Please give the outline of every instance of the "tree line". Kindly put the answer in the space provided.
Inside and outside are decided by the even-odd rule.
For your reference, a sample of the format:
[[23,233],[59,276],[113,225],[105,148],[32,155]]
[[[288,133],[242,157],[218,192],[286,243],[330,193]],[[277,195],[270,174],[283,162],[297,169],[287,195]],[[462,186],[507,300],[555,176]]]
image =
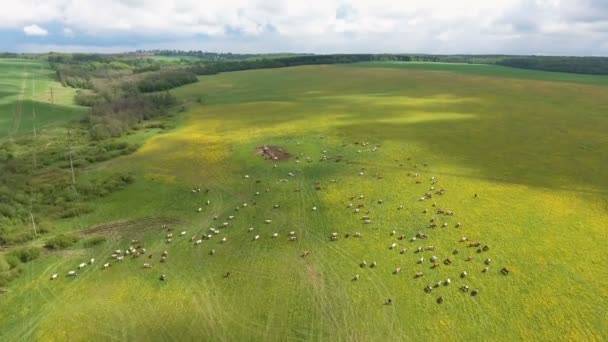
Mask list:
[[532,57],[509,57],[503,58],[496,63],[497,64],[510,67],[539,70],[557,72],[573,73],[599,75],[608,75],[608,58],[604,57],[564,57],[542,56],[534,56]]
[[251,59],[232,61],[221,61],[202,63],[198,63],[189,68],[198,75],[211,75],[223,72],[256,69],[279,68],[306,65],[333,64],[340,64],[375,61],[402,61],[404,62],[411,61],[411,57],[406,55],[386,55],[364,54],[343,54],[339,55],[309,55],[288,57],[272,58]]

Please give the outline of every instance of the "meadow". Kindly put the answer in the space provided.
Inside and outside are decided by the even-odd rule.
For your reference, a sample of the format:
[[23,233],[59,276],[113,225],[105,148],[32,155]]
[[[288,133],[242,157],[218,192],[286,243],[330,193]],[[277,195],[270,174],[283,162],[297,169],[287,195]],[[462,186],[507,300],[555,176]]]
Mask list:
[[[200,81],[171,91],[184,103],[185,111],[173,113],[174,130],[160,134],[152,129],[138,131],[119,140],[143,144],[136,153],[91,166],[81,177],[93,178],[116,171],[133,173],[136,183],[96,201],[94,212],[55,222],[57,230],[81,234],[84,239],[66,250],[47,253],[26,265],[27,270],[0,295],[0,339],[8,341],[125,340],[327,340],[338,341],[397,340],[607,340],[608,274],[604,256],[608,243],[608,178],[603,176],[608,162],[608,108],[606,78],[523,71],[493,66],[472,67],[457,65],[366,63],[335,66],[308,66],[269,70],[252,70],[200,77]],[[116,262],[108,258],[114,250],[126,248],[138,239],[153,256]],[[255,150],[264,145],[281,146],[292,156],[280,161],[264,160]],[[15,66],[3,99],[18,96],[22,67]],[[220,228],[221,233],[195,246],[189,237],[209,234],[209,227]],[[92,257],[97,261],[69,279],[65,274]],[[93,236],[106,236],[106,241],[87,249],[83,241]],[[490,249],[481,253],[460,240],[463,236]],[[432,217],[448,227],[429,228]],[[452,217],[436,213],[438,207],[455,212]],[[476,296],[460,289],[464,284],[479,291]],[[439,268],[428,261],[434,254],[440,259]],[[362,261],[377,262],[377,267],[360,267]],[[438,281],[449,278],[452,284],[433,287]],[[168,252],[167,263],[158,262],[164,250]],[[417,246],[436,250],[416,253]],[[409,241],[419,233],[429,238]],[[483,272],[487,258],[492,258],[487,272]],[[52,273],[59,273],[58,280],[48,280]],[[333,232],[339,233],[337,241],[329,240]],[[427,191],[434,197],[420,201]],[[287,238],[293,230],[298,241]]]

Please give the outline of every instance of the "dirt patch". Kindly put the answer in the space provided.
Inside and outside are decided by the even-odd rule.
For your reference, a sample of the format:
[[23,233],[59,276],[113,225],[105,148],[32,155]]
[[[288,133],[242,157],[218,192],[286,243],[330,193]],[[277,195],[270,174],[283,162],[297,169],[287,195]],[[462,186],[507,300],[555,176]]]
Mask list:
[[44,254],[49,254],[61,256],[73,258],[78,258],[83,257],[88,254],[88,251],[84,249],[72,250],[52,250],[44,249]]
[[314,265],[310,264],[306,264],[306,274],[307,278],[310,283],[314,288],[319,289],[324,288],[324,280],[323,276]]
[[118,221],[106,224],[99,225],[88,228],[82,231],[82,234],[88,235],[93,234],[102,233],[106,233],[111,232],[117,230],[121,230],[135,228],[139,228],[138,230],[158,229],[163,225],[172,225],[180,223],[179,219],[169,218],[152,217],[143,218],[134,220],[130,220]]
[[258,147],[256,149],[257,154],[261,156],[267,160],[273,160],[275,161],[288,159],[290,155],[287,151],[277,146],[265,145],[264,146]]

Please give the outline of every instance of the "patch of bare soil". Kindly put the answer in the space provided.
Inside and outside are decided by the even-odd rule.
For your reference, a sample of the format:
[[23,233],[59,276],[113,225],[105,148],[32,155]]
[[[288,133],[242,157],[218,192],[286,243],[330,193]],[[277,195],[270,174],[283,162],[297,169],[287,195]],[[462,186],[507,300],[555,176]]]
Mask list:
[[52,250],[44,249],[44,253],[47,254],[57,255],[66,257],[75,258],[79,258],[84,256],[88,254],[88,253],[89,252],[84,249],[72,250],[73,249],[67,250]]
[[162,225],[171,225],[181,223],[178,219],[171,218],[151,217],[131,220],[118,221],[106,224],[99,225],[88,228],[82,231],[82,234],[88,235],[92,234],[101,233],[106,233],[111,232],[116,230],[120,230],[134,228],[139,228],[140,230],[144,230],[156,228],[160,229]]
[[267,160],[273,160],[275,161],[288,159],[290,155],[287,151],[277,146],[265,145],[264,146],[258,147],[256,149],[257,154],[263,157]]
[[324,288],[324,281],[323,276],[318,270],[316,267],[310,264],[306,264],[306,271],[307,277],[309,281],[314,288],[319,289]]

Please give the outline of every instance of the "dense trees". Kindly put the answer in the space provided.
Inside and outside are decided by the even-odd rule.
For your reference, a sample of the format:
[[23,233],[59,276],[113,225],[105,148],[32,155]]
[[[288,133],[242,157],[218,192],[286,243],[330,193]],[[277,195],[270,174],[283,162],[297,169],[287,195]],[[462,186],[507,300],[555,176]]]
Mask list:
[[548,71],[587,74],[604,75],[608,75],[608,58],[602,57],[561,57],[539,56],[531,56],[527,57],[505,57],[496,63],[500,65],[519,68],[543,70]]
[[139,90],[144,93],[168,90],[186,84],[198,82],[195,73],[185,70],[177,70],[162,71],[157,73],[151,73],[139,81],[137,84]]
[[164,114],[169,108],[177,103],[177,99],[168,92],[151,94],[147,95],[140,92],[138,88],[132,83],[124,83],[122,86],[109,92],[106,92],[98,97],[91,109],[88,119],[89,128],[93,139],[103,139],[120,136],[136,124],[144,120],[155,118]]
[[397,61],[411,61],[410,56],[402,55],[384,55],[362,54],[342,54],[340,55],[309,55],[275,58],[250,59],[235,61],[220,61],[196,64],[190,69],[195,73],[201,75],[209,75],[216,74],[220,72],[235,71],[253,69],[278,68],[305,65],[328,64],[338,64],[362,62],[394,60]]

